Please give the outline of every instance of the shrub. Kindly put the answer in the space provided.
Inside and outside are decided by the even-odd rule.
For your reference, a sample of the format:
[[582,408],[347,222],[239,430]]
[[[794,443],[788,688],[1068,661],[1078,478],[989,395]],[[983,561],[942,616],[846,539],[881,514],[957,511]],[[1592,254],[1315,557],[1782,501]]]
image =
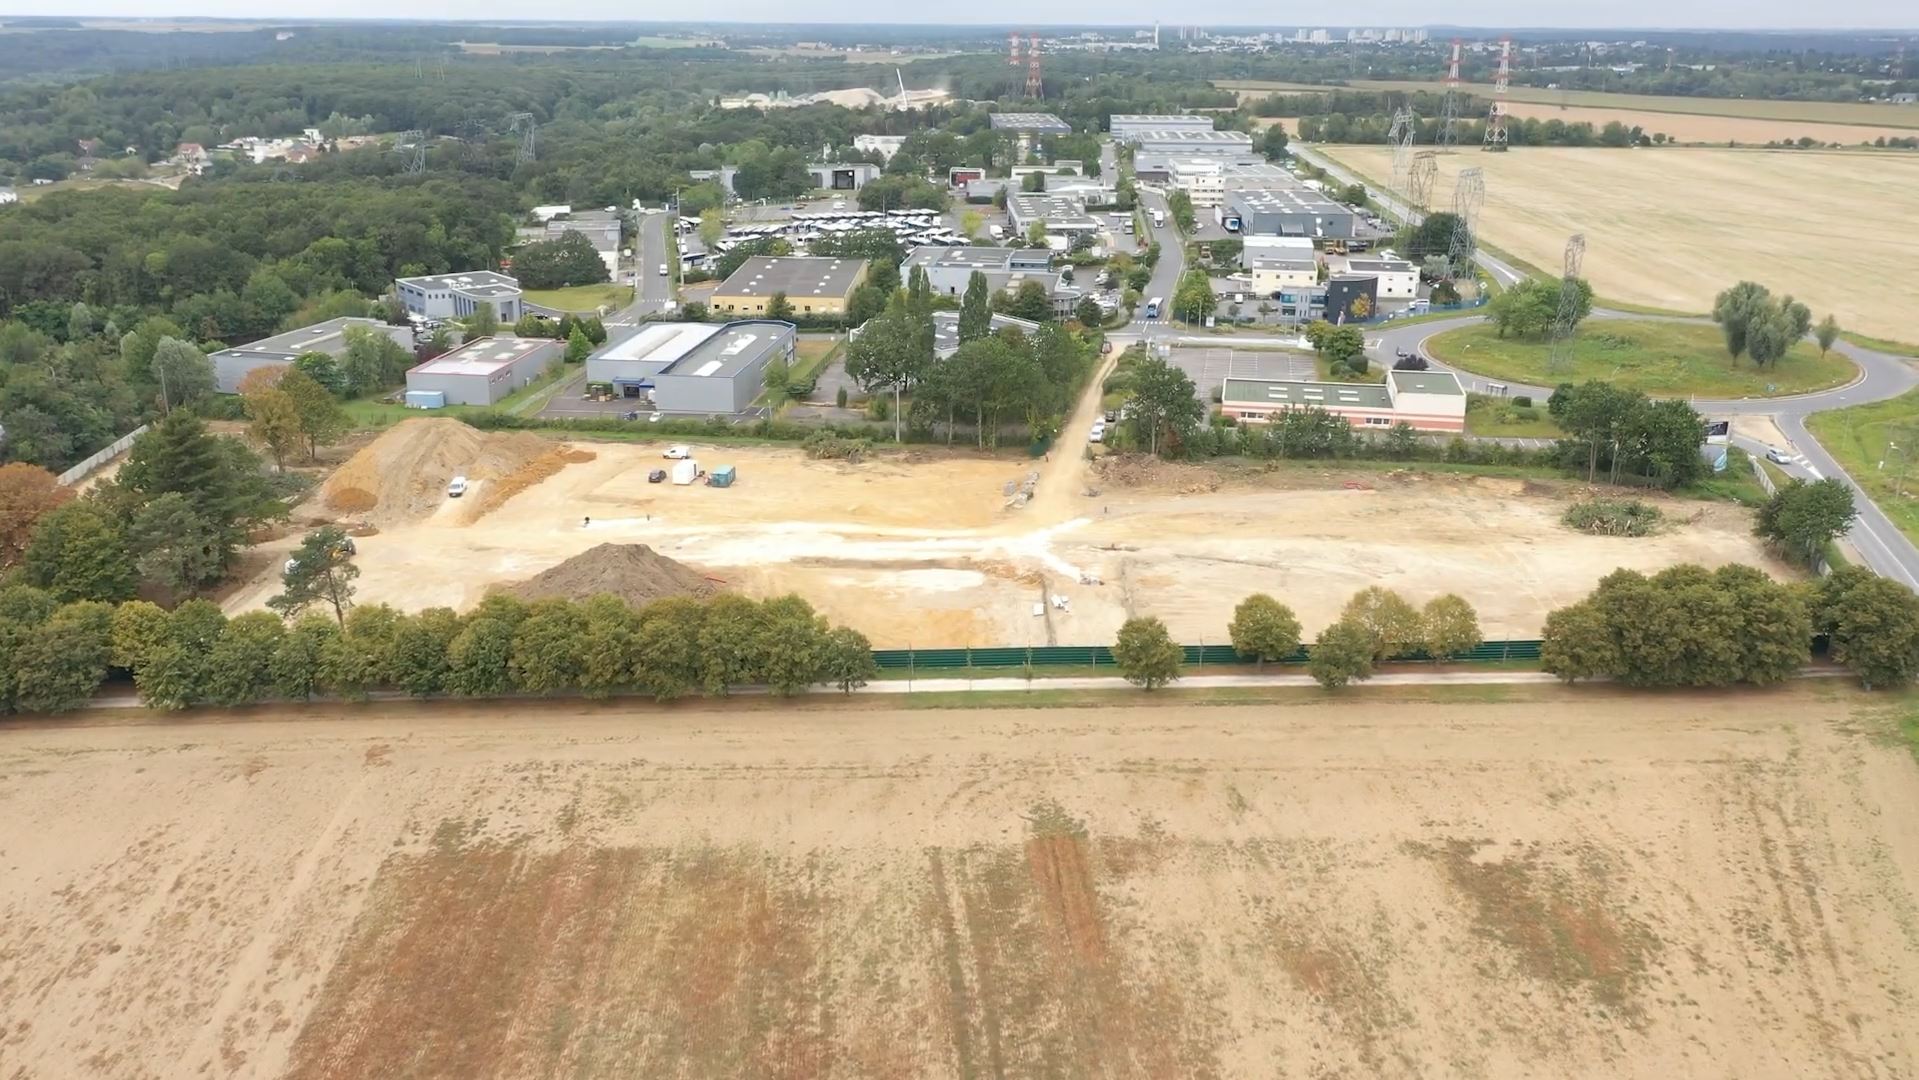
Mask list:
[[1562,520],[1569,528],[1596,535],[1637,537],[1651,535],[1659,530],[1664,517],[1658,509],[1639,500],[1596,498],[1576,503],[1565,511]]
[[1521,408],[1531,408],[1533,403],[1532,398],[1528,395],[1514,395],[1511,400],[1514,406]]
[[801,444],[808,457],[818,459],[844,460],[856,462],[871,450],[872,442],[865,438],[846,438],[823,430],[808,437]]

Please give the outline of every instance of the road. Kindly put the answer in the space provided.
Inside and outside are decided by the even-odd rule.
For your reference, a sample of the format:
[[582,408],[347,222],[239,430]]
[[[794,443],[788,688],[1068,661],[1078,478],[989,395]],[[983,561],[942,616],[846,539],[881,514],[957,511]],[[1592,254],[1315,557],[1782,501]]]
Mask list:
[[[1148,320],[1144,316],[1147,301],[1155,297],[1162,298],[1166,307],[1170,307],[1180,277],[1184,271],[1184,241],[1173,222],[1164,197],[1160,192],[1141,186],[1137,190],[1141,206],[1145,209],[1149,242],[1157,241],[1160,245],[1160,255],[1147,290],[1142,290],[1141,302],[1127,331],[1151,337],[1156,328],[1173,326],[1169,311],[1161,311],[1161,320]],[[1152,210],[1160,210],[1166,223],[1158,228],[1152,224]]]
[[635,298],[631,304],[605,321],[608,327],[629,327],[637,325],[643,316],[656,314],[670,309],[674,299],[673,279],[659,274],[660,266],[669,262],[670,224],[673,215],[658,210],[636,214],[638,239],[634,274]]

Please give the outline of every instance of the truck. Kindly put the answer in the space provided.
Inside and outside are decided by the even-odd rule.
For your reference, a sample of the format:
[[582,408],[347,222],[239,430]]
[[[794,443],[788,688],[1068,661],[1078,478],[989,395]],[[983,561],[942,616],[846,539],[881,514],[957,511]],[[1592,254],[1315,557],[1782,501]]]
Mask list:
[[988,226],[988,234],[993,240],[998,241],[1004,239],[1005,235],[1004,229],[999,224],[992,224]]
[[1165,211],[1156,208],[1149,211],[1155,228],[1163,228],[1165,223]]

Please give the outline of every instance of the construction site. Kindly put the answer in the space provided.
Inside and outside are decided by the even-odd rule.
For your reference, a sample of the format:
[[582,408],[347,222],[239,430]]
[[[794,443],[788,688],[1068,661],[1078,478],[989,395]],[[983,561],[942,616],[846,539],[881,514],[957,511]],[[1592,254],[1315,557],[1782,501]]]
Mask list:
[[[1675,501],[1666,514],[1678,524],[1657,536],[1626,540],[1576,534],[1558,519],[1580,490],[1573,484],[1298,465],[1220,468],[1058,452],[1039,462],[933,447],[872,454],[859,461],[809,459],[799,448],[688,445],[690,474],[732,466],[738,479],[730,487],[648,481],[667,465],[662,444],[560,443],[527,433],[489,434],[443,418],[393,426],[343,464],[295,514],[296,526],[340,522],[358,537],[358,601],[412,610],[443,606],[460,610],[610,544],[563,572],[574,596],[609,590],[642,598],[690,591],[687,581],[761,597],[797,592],[832,620],[863,631],[877,648],[1105,644],[1131,615],[1160,616],[1179,641],[1221,643],[1234,606],[1248,593],[1266,591],[1295,608],[1309,634],[1334,620],[1350,593],[1373,583],[1398,589],[1416,602],[1453,592],[1476,604],[1487,637],[1535,637],[1545,612],[1583,596],[1601,576],[1621,566],[1650,571],[1678,563],[1741,562],[1788,574],[1751,534],[1750,513],[1731,504]],[[305,529],[271,543],[258,577],[226,599],[229,612],[258,609],[279,590],[278,565]],[[468,482],[460,498],[446,494],[455,475]],[[638,544],[651,562],[621,561]]]

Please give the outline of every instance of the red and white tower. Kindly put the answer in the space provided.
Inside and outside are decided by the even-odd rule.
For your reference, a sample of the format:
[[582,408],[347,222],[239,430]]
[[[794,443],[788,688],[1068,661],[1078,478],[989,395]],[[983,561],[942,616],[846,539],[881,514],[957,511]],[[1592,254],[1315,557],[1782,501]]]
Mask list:
[[1508,148],[1507,115],[1506,95],[1509,87],[1512,44],[1509,36],[1500,38],[1499,60],[1494,87],[1494,96],[1491,105],[1483,145],[1483,150],[1503,152]]
[[1025,96],[1030,99],[1040,99],[1043,95],[1041,64],[1040,39],[1035,35],[1030,35],[1028,43],[1028,67],[1025,86]]

